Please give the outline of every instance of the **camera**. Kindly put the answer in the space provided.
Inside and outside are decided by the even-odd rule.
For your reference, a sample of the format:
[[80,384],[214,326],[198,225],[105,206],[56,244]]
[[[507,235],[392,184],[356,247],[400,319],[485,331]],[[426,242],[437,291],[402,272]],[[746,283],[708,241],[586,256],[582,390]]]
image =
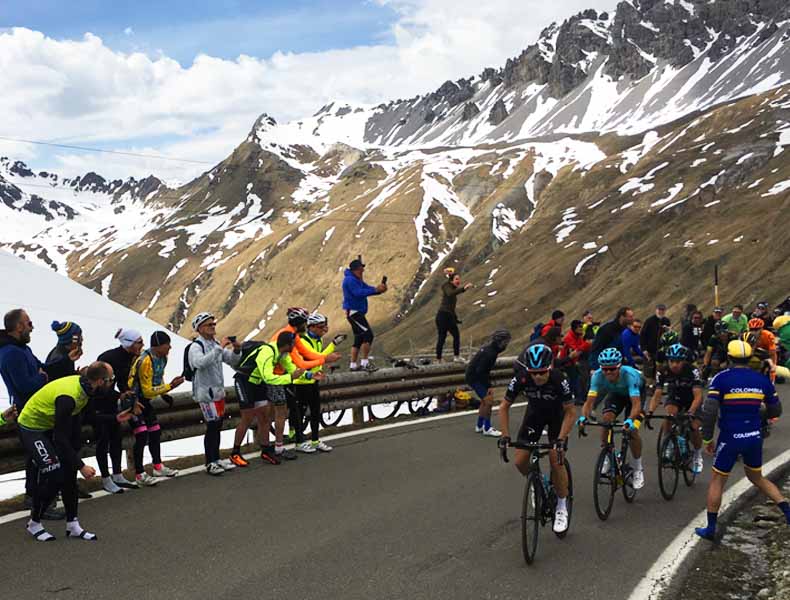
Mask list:
[[385,285],[387,284],[388,278],[387,276],[384,276],[381,283]]
[[234,336],[228,336],[228,340],[233,343],[235,343],[237,340],[237,336],[233,335]]

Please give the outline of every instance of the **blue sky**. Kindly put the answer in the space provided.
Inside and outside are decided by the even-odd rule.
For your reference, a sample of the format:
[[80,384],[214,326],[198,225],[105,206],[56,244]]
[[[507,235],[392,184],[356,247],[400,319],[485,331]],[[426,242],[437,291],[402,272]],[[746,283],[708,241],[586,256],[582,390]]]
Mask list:
[[241,54],[267,58],[277,51],[303,53],[393,42],[390,28],[398,16],[390,7],[368,0],[237,0],[233,1],[181,0],[111,0],[80,0],[76,3],[59,0],[32,0],[28,2],[13,1],[0,2],[0,26],[24,27],[43,32],[56,39],[80,39],[87,31],[97,35],[111,48],[124,52],[141,51],[153,54],[161,52],[188,67],[200,53],[233,60]]

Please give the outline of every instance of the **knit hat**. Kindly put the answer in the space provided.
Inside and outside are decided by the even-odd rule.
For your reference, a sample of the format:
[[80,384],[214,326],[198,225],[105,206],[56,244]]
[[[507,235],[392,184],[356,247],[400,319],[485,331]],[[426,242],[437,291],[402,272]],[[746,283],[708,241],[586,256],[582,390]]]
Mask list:
[[151,337],[150,343],[151,347],[155,347],[171,343],[171,338],[167,333],[163,331],[155,331]]
[[71,343],[74,336],[81,335],[82,331],[79,325],[73,322],[68,321],[64,322],[53,321],[51,324],[51,328],[56,334],[58,338],[58,343],[61,345],[67,345]]
[[141,335],[138,331],[131,329],[120,329],[115,333],[115,338],[118,339],[120,343],[123,348],[128,349],[138,341],[142,339]]

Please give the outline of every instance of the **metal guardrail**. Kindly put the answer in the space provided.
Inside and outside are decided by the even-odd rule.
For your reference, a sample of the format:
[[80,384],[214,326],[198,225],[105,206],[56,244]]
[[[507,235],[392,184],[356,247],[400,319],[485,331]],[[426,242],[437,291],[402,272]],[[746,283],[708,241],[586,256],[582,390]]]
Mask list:
[[[342,372],[328,374],[320,384],[322,407],[322,412],[352,410],[354,427],[365,424],[364,407],[381,404],[407,402],[429,397],[440,397],[465,386],[464,375],[465,365],[457,363],[442,363],[422,366],[385,368],[372,373],[362,372]],[[162,442],[201,436],[205,430],[200,409],[194,401],[190,392],[172,393],[174,401],[172,408],[156,399],[157,416],[162,428]],[[13,472],[24,468],[24,452],[19,442],[15,424],[0,427],[0,474]],[[512,376],[514,357],[499,358],[491,374],[492,385],[497,387],[507,384]],[[239,420],[239,410],[234,386],[226,387],[226,414],[230,416],[223,421],[223,429],[235,428]],[[90,444],[94,437],[92,427],[84,426],[82,434],[85,444],[82,450],[82,456],[92,456],[95,450]],[[128,426],[124,425],[123,448],[130,448],[134,441]],[[368,408],[371,419],[375,418]]]

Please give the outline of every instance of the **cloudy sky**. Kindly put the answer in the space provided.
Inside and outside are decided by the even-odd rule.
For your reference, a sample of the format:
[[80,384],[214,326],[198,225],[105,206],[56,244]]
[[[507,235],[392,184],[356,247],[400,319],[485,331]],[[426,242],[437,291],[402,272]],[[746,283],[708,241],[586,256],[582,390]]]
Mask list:
[[[22,139],[175,157],[213,164],[225,157],[245,137],[257,116],[265,111],[281,122],[311,114],[332,99],[353,103],[376,103],[433,91],[444,81],[477,74],[486,66],[499,66],[535,40],[544,27],[589,7],[609,11],[618,0],[386,0],[167,0],[106,1],[4,0],[0,6],[0,138]],[[170,180],[186,181],[211,165],[100,154],[0,140],[0,155],[23,159],[37,169],[47,169],[71,175],[93,170],[109,177],[144,176],[152,172]]]

